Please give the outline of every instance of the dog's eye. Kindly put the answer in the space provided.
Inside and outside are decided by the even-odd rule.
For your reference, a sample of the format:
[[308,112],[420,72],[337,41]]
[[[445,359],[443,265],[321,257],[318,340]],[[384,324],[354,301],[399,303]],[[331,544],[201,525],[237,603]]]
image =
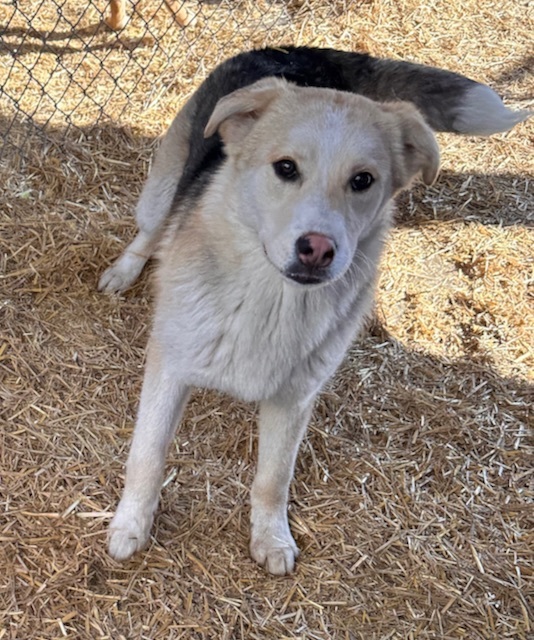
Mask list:
[[298,179],[299,175],[298,169],[296,164],[293,160],[286,158],[280,160],[273,163],[273,167],[276,175],[281,179],[285,181],[294,181]]
[[357,192],[367,190],[371,186],[374,180],[373,176],[368,172],[362,172],[353,176],[350,181],[350,186],[353,191]]

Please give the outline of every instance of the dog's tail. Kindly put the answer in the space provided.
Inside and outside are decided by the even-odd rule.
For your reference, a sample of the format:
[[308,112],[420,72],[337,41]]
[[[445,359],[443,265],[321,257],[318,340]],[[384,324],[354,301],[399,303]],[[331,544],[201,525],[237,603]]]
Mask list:
[[488,135],[509,130],[515,125],[525,120],[532,114],[527,111],[512,111],[505,106],[496,92],[489,87],[459,74],[419,64],[375,58],[362,54],[329,50],[327,55],[331,62],[341,67],[343,79],[347,84],[347,89],[381,102],[403,100],[413,102],[423,114],[433,130],[475,135]]

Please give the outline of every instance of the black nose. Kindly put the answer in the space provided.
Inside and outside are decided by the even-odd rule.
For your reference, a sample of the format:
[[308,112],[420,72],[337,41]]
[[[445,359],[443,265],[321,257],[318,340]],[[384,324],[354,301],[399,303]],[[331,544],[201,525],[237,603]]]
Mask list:
[[331,239],[324,235],[316,233],[309,233],[298,238],[296,242],[296,252],[300,263],[308,267],[315,268],[324,268],[329,266],[333,260],[335,255],[335,247],[334,243]]

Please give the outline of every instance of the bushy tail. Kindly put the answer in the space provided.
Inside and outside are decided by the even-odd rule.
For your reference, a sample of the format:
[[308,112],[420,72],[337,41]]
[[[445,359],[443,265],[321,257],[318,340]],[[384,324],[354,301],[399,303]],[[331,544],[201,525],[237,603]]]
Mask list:
[[375,58],[355,53],[327,50],[325,52],[331,61],[343,68],[343,76],[351,90],[378,101],[406,100],[415,104],[425,117],[433,130],[475,135],[487,135],[508,130],[531,115],[528,111],[512,111],[505,106],[497,93],[487,86],[455,73],[432,67],[416,64]]

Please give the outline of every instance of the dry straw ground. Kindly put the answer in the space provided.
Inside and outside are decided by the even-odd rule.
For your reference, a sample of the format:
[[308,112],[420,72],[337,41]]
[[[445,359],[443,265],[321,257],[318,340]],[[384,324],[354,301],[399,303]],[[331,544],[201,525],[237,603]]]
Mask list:
[[[64,26],[50,0],[40,5],[24,0],[17,6],[35,14],[35,33],[12,55],[26,29],[14,5],[1,4],[2,24],[11,24],[0,50],[0,85],[21,92],[21,107],[36,111],[37,122],[50,120],[48,141],[32,136],[23,161],[10,151],[0,165],[0,391],[1,395],[0,640],[58,638],[325,639],[534,639],[532,470],[533,284],[532,123],[487,140],[440,135],[444,169],[436,185],[400,197],[398,218],[382,268],[375,318],[321,398],[300,456],[292,490],[291,521],[302,555],[295,574],[281,579],[266,575],[247,558],[248,493],[255,462],[254,408],[211,393],[197,392],[170,453],[162,502],[149,548],[126,565],[115,563],[105,553],[106,526],[118,500],[139,391],[150,312],[149,277],[120,299],[97,294],[96,279],[134,233],[130,214],[158,137],[184,100],[218,60],[248,46],[286,42],[334,46],[444,66],[492,84],[512,106],[526,107],[531,99],[532,5],[522,0],[469,0],[458,2],[401,0],[189,3],[199,14],[193,27],[169,29],[169,12],[140,2],[127,28],[119,36],[93,27],[100,17],[95,7],[76,0],[63,4],[63,15],[81,19],[79,37]],[[118,90],[106,107],[109,119],[90,129],[99,111],[83,97],[83,79],[98,75],[90,95],[103,100],[118,78],[128,97]],[[84,133],[72,128],[63,140],[64,118],[35,84],[22,94],[30,74],[42,83]],[[13,119],[12,105],[0,101],[0,129]],[[79,87],[63,95],[70,78],[62,68],[77,69]],[[9,133],[15,144],[26,131],[17,121]],[[152,34],[143,35],[141,17],[150,20]],[[153,58],[147,74],[142,78],[138,66]]]

